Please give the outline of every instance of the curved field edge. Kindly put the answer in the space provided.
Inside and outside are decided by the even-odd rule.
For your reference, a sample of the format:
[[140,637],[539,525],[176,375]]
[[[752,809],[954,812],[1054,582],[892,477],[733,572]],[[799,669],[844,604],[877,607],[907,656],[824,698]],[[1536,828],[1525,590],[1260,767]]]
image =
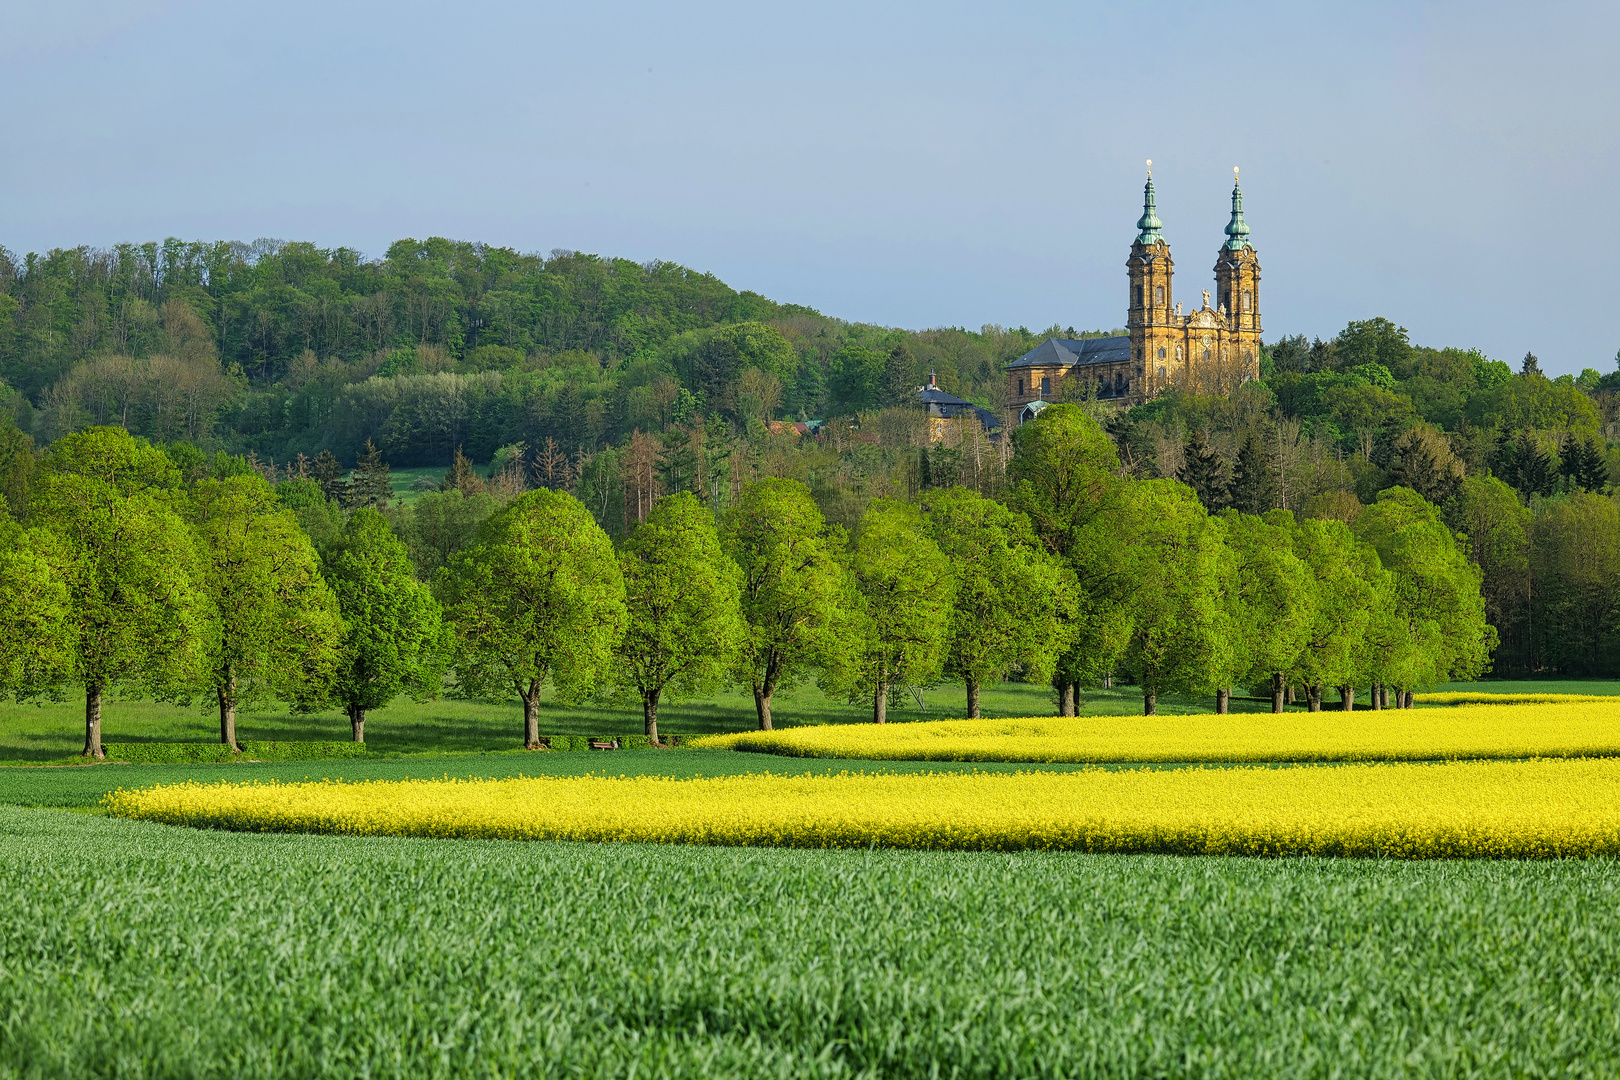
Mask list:
[[295,832],[461,839],[551,840],[774,847],[908,849],[1403,858],[1560,858],[1620,855],[1620,760],[1542,761],[1510,763],[1388,764],[1296,769],[1246,768],[1015,773],[859,774],[776,776],[755,774],[682,780],[647,776],[276,784],[181,784],[110,793],[103,805],[114,816],[185,826],[254,832]]
[[1181,762],[1212,763],[1516,760],[1542,757],[1579,758],[1620,756],[1620,699],[1570,696],[1571,700],[1460,705],[1443,709],[1303,713],[959,720],[877,725],[826,725],[708,736],[693,740],[693,748],[832,759],[1096,764]]

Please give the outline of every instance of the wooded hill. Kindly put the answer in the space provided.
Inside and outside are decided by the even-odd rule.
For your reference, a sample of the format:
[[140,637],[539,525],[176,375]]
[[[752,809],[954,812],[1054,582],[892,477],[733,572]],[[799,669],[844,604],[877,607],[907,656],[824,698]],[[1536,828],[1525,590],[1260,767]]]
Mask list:
[[[372,443],[374,462],[438,467],[466,454],[442,484],[463,502],[433,497],[387,511],[425,576],[497,505],[532,486],[571,491],[613,538],[626,536],[665,494],[690,490],[721,515],[750,483],[771,475],[805,482],[829,522],[857,532],[871,501],[957,485],[1004,498],[1010,443],[987,441],[974,423],[953,426],[943,444],[930,444],[911,396],[932,369],[945,389],[999,413],[1005,396],[1003,365],[1051,334],[1078,336],[1073,327],[903,330],[851,323],[765,298],[672,263],[640,263],[556,250],[548,257],[433,238],[396,242],[381,260],[303,243],[180,243],[60,250],[19,259],[0,248],[0,370],[14,427],[7,460],[85,426],[111,423],[175,449],[176,461],[205,462],[217,451],[241,456],[271,481],[302,480],[283,491],[315,534],[337,528],[348,504],[337,483]],[[1415,346],[1397,323],[1374,318],[1353,322],[1331,338],[1283,337],[1262,350],[1262,378],[1227,396],[1202,395],[1189,385],[1129,411],[1074,395],[1114,440],[1123,476],[1185,481],[1206,508],[1351,521],[1384,490],[1399,484],[1441,508],[1483,570],[1486,607],[1501,636],[1497,671],[1620,672],[1620,524],[1609,476],[1619,474],[1616,373],[1545,378],[1532,355],[1510,365],[1468,348]],[[772,429],[781,418],[828,420],[815,439]]]

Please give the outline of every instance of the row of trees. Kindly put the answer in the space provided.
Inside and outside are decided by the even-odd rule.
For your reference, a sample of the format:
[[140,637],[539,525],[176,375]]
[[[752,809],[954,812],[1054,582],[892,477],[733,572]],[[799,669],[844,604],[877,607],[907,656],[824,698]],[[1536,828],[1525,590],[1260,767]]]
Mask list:
[[1077,686],[1128,674],[1140,681],[1148,713],[1162,692],[1212,693],[1223,712],[1233,685],[1265,683],[1280,711],[1285,686],[1303,685],[1314,709],[1329,685],[1351,701],[1356,684],[1406,688],[1483,671],[1494,639],[1479,593],[1479,574],[1430,505],[1396,488],[1349,525],[1282,514],[1210,516],[1184,484],[1123,478],[1110,439],[1080,408],[1058,406],[1017,432],[1007,504],[961,487],[928,489],[917,500],[873,499],[853,535],[826,520],[806,486],[781,477],[754,481],[721,516],[688,491],[661,498],[617,549],[583,504],[562,490],[535,490],[506,501],[423,583],[386,517],[371,507],[358,507],[319,550],[274,489],[256,474],[183,478],[170,456],[115,428],[91,429],[58,441],[40,461],[0,562],[3,685],[22,696],[84,687],[87,754],[100,755],[100,700],[111,685],[183,700],[206,692],[218,709],[222,741],[235,745],[235,711],[243,701],[275,694],[302,708],[342,706],[361,740],[367,713],[401,694],[432,695],[449,672],[458,693],[522,700],[525,745],[536,746],[542,691],[571,702],[596,693],[639,700],[652,738],[661,701],[738,682],[753,689],[760,727],[770,728],[774,693],[810,676],[831,690],[867,696],[880,723],[892,698],[948,675],[966,683],[968,716],[977,716],[979,686],[1012,673],[1056,685],[1063,711],[1072,714]]

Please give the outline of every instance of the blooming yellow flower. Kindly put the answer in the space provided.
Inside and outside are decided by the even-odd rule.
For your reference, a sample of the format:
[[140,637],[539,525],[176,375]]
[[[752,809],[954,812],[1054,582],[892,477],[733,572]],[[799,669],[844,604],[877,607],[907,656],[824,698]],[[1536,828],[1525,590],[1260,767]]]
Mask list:
[[1610,697],[1580,701],[1522,705],[1468,705],[1447,709],[1090,717],[939,721],[881,725],[827,725],[701,737],[691,741],[694,747],[760,752],[799,757],[942,761],[1001,761],[1038,763],[1191,762],[1425,761],[1473,758],[1590,757],[1620,755],[1620,698]]
[[193,783],[111,793],[104,802],[112,814],[173,824],[243,830],[427,837],[792,846],[1002,850],[1032,849],[1199,854],[1436,857],[1555,857],[1620,854],[1620,760],[1540,760],[1527,762],[1347,765],[1338,767],[1141,769],[1017,773],[843,774],[786,777],[754,774],[701,780],[646,776],[275,784]]

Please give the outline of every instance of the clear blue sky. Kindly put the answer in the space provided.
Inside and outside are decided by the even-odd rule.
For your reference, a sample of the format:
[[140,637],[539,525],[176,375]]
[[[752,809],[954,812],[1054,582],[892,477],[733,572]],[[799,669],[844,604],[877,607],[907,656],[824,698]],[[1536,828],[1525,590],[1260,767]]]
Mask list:
[[299,239],[380,255],[396,237],[441,235],[545,252],[558,247],[687,264],[744,287],[850,319],[896,325],[1119,326],[1127,300],[1124,262],[1140,207],[1143,159],[1151,158],[1182,299],[1208,286],[1227,211],[1232,165],[1242,165],[1248,219],[1262,264],[1265,332],[1332,335],[1350,319],[1382,314],[1408,327],[1417,343],[1474,346],[1515,364],[1529,348],[1552,373],[1612,368],[1620,344],[1617,179],[1620,175],[1620,4],[1599,4],[819,4],[185,3],[4,3],[0,39],[0,243],[17,252],[160,238]]

